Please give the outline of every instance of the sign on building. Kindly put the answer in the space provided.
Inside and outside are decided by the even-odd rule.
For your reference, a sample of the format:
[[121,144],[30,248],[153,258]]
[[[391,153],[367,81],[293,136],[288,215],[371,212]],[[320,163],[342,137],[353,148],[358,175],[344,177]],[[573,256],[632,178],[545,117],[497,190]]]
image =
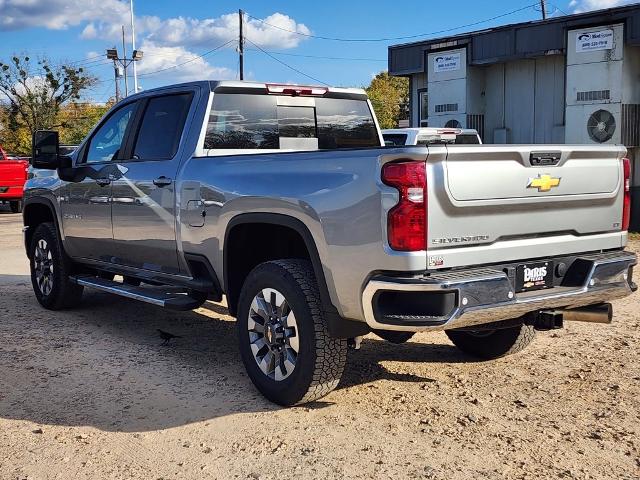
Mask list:
[[459,70],[461,65],[461,53],[456,53],[454,54],[446,54],[438,56],[434,58],[434,73],[438,73],[454,71]]
[[576,52],[578,53],[602,50],[610,50],[614,48],[613,42],[614,36],[614,31],[610,29],[591,32],[587,32],[577,35],[576,40]]

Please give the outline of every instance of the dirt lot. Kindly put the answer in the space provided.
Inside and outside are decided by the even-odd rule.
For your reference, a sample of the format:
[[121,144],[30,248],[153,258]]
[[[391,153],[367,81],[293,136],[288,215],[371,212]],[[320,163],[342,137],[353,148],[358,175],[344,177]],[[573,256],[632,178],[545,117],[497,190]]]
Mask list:
[[[180,314],[90,291],[80,309],[52,314],[38,307],[32,294],[20,237],[20,216],[0,212],[0,448],[0,479],[110,479],[237,478],[262,479],[313,478],[550,479],[640,479],[640,295],[615,303],[616,320],[613,326],[570,324],[565,330],[540,335],[526,352],[493,362],[476,362],[456,350],[442,334],[419,334],[407,345],[394,346],[369,335],[358,353],[353,351],[341,386],[321,402],[302,408],[280,409],[264,400],[253,388],[236,353],[234,324],[223,306],[210,303],[195,312]],[[169,347],[160,345],[156,327],[184,336]],[[631,247],[640,250],[638,240]]]

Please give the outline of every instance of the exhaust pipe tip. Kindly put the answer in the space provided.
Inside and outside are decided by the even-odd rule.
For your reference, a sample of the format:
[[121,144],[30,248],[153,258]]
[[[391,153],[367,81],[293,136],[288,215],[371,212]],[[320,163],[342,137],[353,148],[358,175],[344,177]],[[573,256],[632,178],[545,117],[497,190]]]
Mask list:
[[613,306],[609,303],[603,303],[601,304],[593,305],[579,308],[562,310],[563,319],[567,321],[576,321],[583,322],[608,324],[612,323],[613,315]]

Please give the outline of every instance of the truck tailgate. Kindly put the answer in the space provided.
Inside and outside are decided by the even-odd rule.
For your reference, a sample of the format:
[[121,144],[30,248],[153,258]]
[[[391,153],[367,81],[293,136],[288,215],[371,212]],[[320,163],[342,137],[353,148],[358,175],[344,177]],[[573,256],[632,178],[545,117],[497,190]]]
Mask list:
[[623,209],[623,173],[621,160],[627,151],[621,147],[559,146],[475,145],[430,149],[428,165],[428,268],[439,268],[520,260],[622,247],[625,235],[620,231]]
[[26,180],[26,168],[28,164],[27,162],[20,160],[0,160],[0,186],[16,186],[24,184]]

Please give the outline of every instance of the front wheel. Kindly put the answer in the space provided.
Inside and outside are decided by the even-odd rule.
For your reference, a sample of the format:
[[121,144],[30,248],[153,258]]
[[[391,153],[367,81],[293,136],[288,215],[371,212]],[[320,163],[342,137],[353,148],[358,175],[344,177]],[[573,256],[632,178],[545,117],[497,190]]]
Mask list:
[[445,331],[446,334],[455,345],[463,351],[477,357],[485,359],[493,359],[516,353],[524,349],[534,340],[535,332],[533,326],[523,324],[519,326],[504,329],[471,331],[453,330]]
[[317,283],[310,262],[302,260],[279,260],[260,264],[248,276],[242,289],[239,302],[237,327],[241,357],[251,381],[265,397],[278,404],[288,406],[314,401],[328,394],[338,385],[346,363],[347,343],[345,339],[333,338],[329,333],[322,309]]
[[32,286],[38,302],[46,309],[55,310],[73,307],[80,302],[84,287],[72,283],[69,279],[72,264],[64,252],[54,223],[41,223],[35,230],[31,241],[29,253]]

